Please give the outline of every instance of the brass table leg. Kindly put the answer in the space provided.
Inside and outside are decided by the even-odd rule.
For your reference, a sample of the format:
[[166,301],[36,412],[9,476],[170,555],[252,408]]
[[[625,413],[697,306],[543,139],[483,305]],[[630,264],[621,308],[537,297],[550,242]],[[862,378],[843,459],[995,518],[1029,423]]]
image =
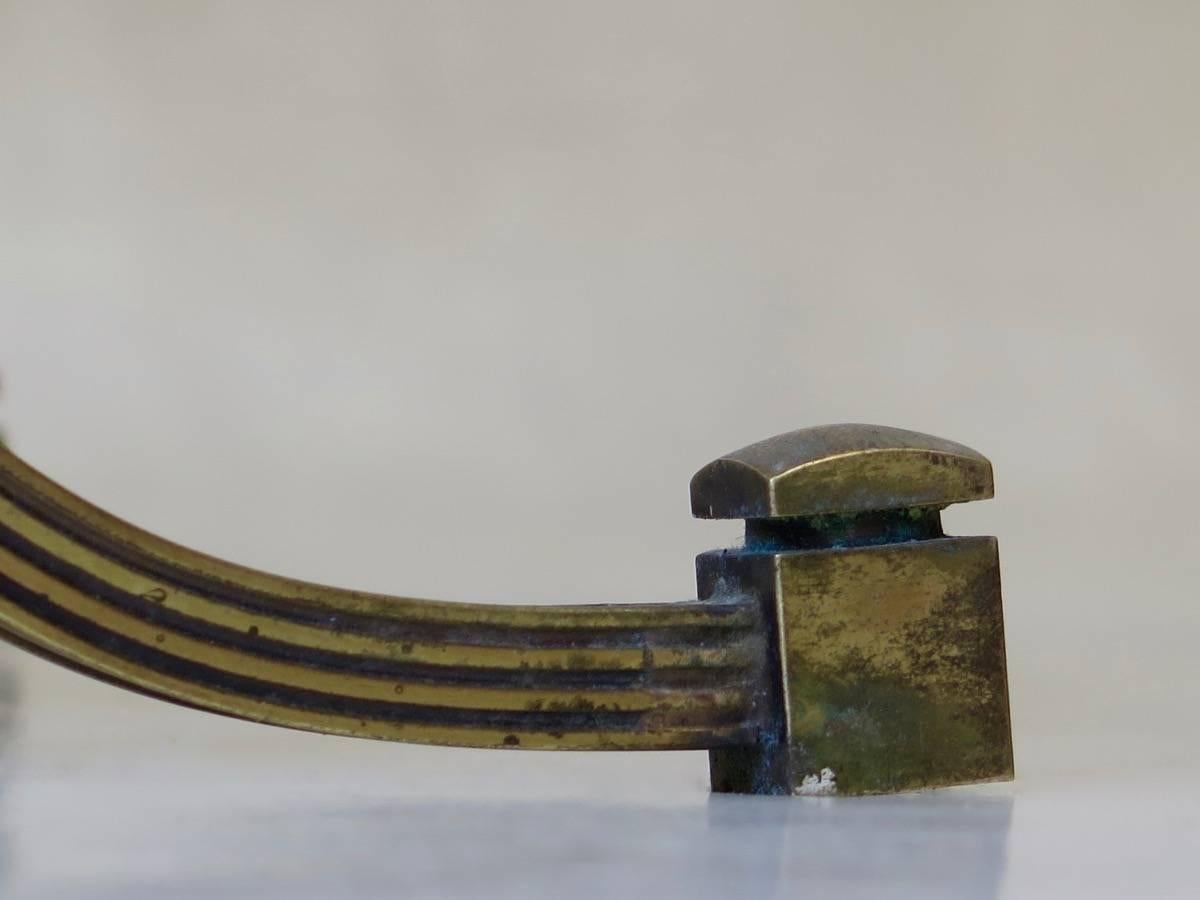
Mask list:
[[195,708],[286,727],[405,742],[518,749],[710,749],[714,789],[772,793],[876,792],[1011,776],[1011,756],[995,541],[989,538],[943,538],[937,516],[941,506],[991,495],[991,466],[973,450],[915,433],[865,426],[832,426],[787,434],[715,461],[693,479],[693,507],[698,516],[746,518],[747,546],[700,556],[699,601],[585,606],[494,606],[383,596],[316,585],[262,573],[191,551],[131,526],[69,493],[0,446],[0,636],[31,652],[110,683]]

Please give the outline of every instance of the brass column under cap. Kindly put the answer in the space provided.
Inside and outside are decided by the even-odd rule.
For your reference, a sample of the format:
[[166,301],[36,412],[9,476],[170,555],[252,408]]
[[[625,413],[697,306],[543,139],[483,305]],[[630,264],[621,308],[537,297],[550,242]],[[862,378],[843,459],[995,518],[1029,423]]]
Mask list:
[[170,702],[283,727],[404,742],[513,749],[709,749],[715,789],[751,792],[862,793],[1003,777],[1011,768],[995,542],[990,538],[942,538],[936,510],[948,503],[991,495],[990,466],[971,450],[913,433],[862,426],[837,426],[791,433],[716,461],[693,480],[693,506],[699,516],[747,518],[746,547],[699,557],[701,600],[672,603],[503,607],[385,596],[316,585],[252,570],[189,550],[125,523],[60,487],[0,445],[0,638],[81,673]]

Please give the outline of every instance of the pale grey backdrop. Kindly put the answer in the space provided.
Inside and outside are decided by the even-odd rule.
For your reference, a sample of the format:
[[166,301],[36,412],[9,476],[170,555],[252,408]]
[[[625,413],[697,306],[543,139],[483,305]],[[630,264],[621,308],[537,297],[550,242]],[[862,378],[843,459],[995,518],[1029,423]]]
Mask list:
[[[737,526],[690,521],[687,480],[710,457],[782,430],[834,420],[914,427],[973,445],[995,461],[998,499],[947,513],[950,530],[1000,536],[1020,784],[1091,775],[1116,782],[1188,769],[1200,734],[1197,400],[1200,275],[1200,6],[1182,2],[1002,3],[62,3],[0,2],[0,418],[19,453],[91,500],[173,539],[262,568],[375,590],[499,602],[675,599],[693,595],[692,555],[735,539]],[[604,794],[615,770],[701,790],[703,755],[576,757],[442,752],[289,734],[165,707],[5,653],[21,677],[25,758],[70,768],[85,751],[304,759],[315,774],[337,765],[421,773],[445,764],[536,793],[552,782]]]

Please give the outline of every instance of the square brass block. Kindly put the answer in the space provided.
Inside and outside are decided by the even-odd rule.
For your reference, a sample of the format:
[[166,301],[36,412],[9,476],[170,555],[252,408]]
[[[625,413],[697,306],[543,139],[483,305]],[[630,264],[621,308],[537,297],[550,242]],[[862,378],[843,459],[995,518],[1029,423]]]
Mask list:
[[749,549],[713,551],[697,558],[700,595],[747,594],[760,598],[774,639],[769,658],[773,676],[762,705],[768,722],[757,746],[711,751],[712,790],[751,793],[872,794],[1012,778],[1013,767],[997,545],[993,537],[954,537],[850,548],[777,552]]

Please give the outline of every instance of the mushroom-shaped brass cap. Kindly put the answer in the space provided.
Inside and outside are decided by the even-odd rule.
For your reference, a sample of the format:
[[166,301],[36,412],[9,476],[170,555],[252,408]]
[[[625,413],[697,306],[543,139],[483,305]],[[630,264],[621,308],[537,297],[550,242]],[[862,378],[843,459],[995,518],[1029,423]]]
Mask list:
[[897,428],[859,424],[838,424],[800,429],[764,440],[723,456],[698,471],[691,481],[692,512],[696,517],[756,519],[798,517],[918,507],[943,507],[953,503],[993,497],[992,465],[984,456],[969,447],[933,436]]

